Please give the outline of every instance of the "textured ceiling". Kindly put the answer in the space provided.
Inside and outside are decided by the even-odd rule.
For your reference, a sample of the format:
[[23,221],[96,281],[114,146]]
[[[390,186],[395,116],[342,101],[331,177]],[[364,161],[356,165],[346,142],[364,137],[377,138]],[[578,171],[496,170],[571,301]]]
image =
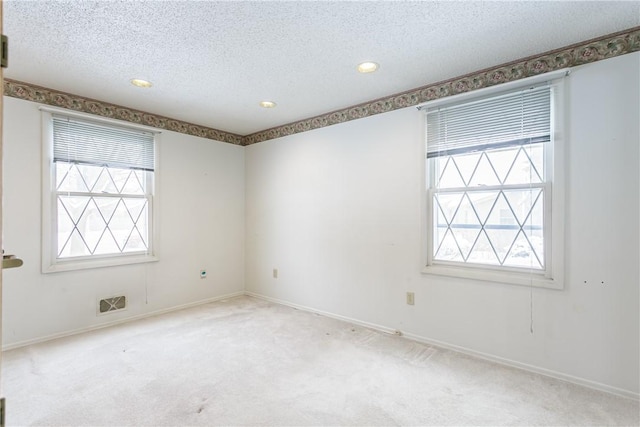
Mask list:
[[[9,65],[5,77],[243,135],[389,95],[640,25],[640,2],[552,2],[443,2],[439,1],[349,2],[299,1],[279,2],[217,1],[4,1],[4,32],[10,39]],[[357,63],[370,59],[382,65],[377,73],[363,75],[356,72]],[[128,82],[133,77],[153,81],[152,89],[138,89]],[[257,102],[267,99],[279,104],[276,109],[262,109]]]

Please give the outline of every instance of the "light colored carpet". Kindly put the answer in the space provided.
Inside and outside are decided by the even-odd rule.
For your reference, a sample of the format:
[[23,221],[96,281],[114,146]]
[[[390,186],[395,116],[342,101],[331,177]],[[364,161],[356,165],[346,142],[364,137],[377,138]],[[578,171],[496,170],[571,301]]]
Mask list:
[[7,425],[87,426],[240,425],[636,425],[640,422],[638,402],[439,349],[325,317],[247,297],[239,297],[3,353],[2,389],[7,399]]

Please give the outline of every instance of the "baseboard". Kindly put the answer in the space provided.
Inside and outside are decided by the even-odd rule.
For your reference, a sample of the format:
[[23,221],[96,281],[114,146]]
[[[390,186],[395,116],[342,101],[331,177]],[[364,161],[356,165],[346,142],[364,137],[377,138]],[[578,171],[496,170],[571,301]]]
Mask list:
[[481,352],[464,347],[437,340],[427,338],[413,334],[407,333],[402,333],[403,337],[419,342],[441,348],[465,354],[474,357],[534,373],[593,389],[635,400],[640,400],[640,394],[593,381],[551,370],[501,357],[486,353]]
[[413,334],[401,332],[395,329],[324,311],[255,293],[246,291],[245,295],[317,314],[351,323],[376,330],[386,333],[400,335],[408,339],[422,343],[468,355],[474,357],[511,367],[534,373],[593,389],[635,400],[640,400],[640,394],[608,385],[574,376],[524,363],[448,343]]
[[154,311],[101,324],[50,335],[33,339],[13,343],[2,347],[2,351],[7,351],[30,345],[49,341],[101,329],[151,317],[169,313],[209,303],[245,295],[244,291],[232,293],[180,305]]
[[362,321],[352,318],[339,315],[333,313],[315,309],[311,307],[301,305],[278,299],[246,291],[245,295],[294,308],[328,317],[376,330],[390,334],[399,334],[399,331],[379,325]]

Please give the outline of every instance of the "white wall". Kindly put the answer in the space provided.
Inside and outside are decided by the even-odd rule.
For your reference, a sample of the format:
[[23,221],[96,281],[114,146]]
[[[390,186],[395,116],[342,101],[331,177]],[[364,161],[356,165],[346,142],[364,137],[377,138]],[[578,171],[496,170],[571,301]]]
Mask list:
[[[639,387],[639,182],[640,52],[575,68],[568,80],[568,122],[566,222],[566,278],[564,291],[533,288],[534,334],[530,334],[530,288],[421,275],[421,185],[423,178],[423,117],[414,107],[249,146],[246,151],[246,291],[401,331],[410,335],[502,358],[628,395],[637,395]],[[415,306],[405,305],[405,291],[415,291]],[[272,268],[279,268],[279,278],[272,278]]]
[[[159,204],[156,213],[160,215],[158,251],[161,260],[154,263],[45,274],[41,274],[41,114],[36,103],[4,97],[4,201],[4,249],[24,259],[24,267],[3,271],[3,344],[7,346],[103,324],[237,292],[244,291],[244,148],[164,130],[160,136],[156,194]],[[97,299],[122,294],[127,295],[129,307],[126,311],[96,316]],[[208,272],[208,279],[199,279],[199,272],[204,267]]]

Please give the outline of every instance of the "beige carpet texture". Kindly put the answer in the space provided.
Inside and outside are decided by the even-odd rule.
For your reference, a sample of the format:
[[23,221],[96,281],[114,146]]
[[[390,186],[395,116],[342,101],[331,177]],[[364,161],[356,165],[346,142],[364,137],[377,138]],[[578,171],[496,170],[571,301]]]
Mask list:
[[639,425],[639,402],[409,340],[330,318],[245,296],[221,301],[95,331],[8,351],[3,354],[2,388],[7,401],[7,426],[204,426],[231,425],[295,426],[496,425]]

